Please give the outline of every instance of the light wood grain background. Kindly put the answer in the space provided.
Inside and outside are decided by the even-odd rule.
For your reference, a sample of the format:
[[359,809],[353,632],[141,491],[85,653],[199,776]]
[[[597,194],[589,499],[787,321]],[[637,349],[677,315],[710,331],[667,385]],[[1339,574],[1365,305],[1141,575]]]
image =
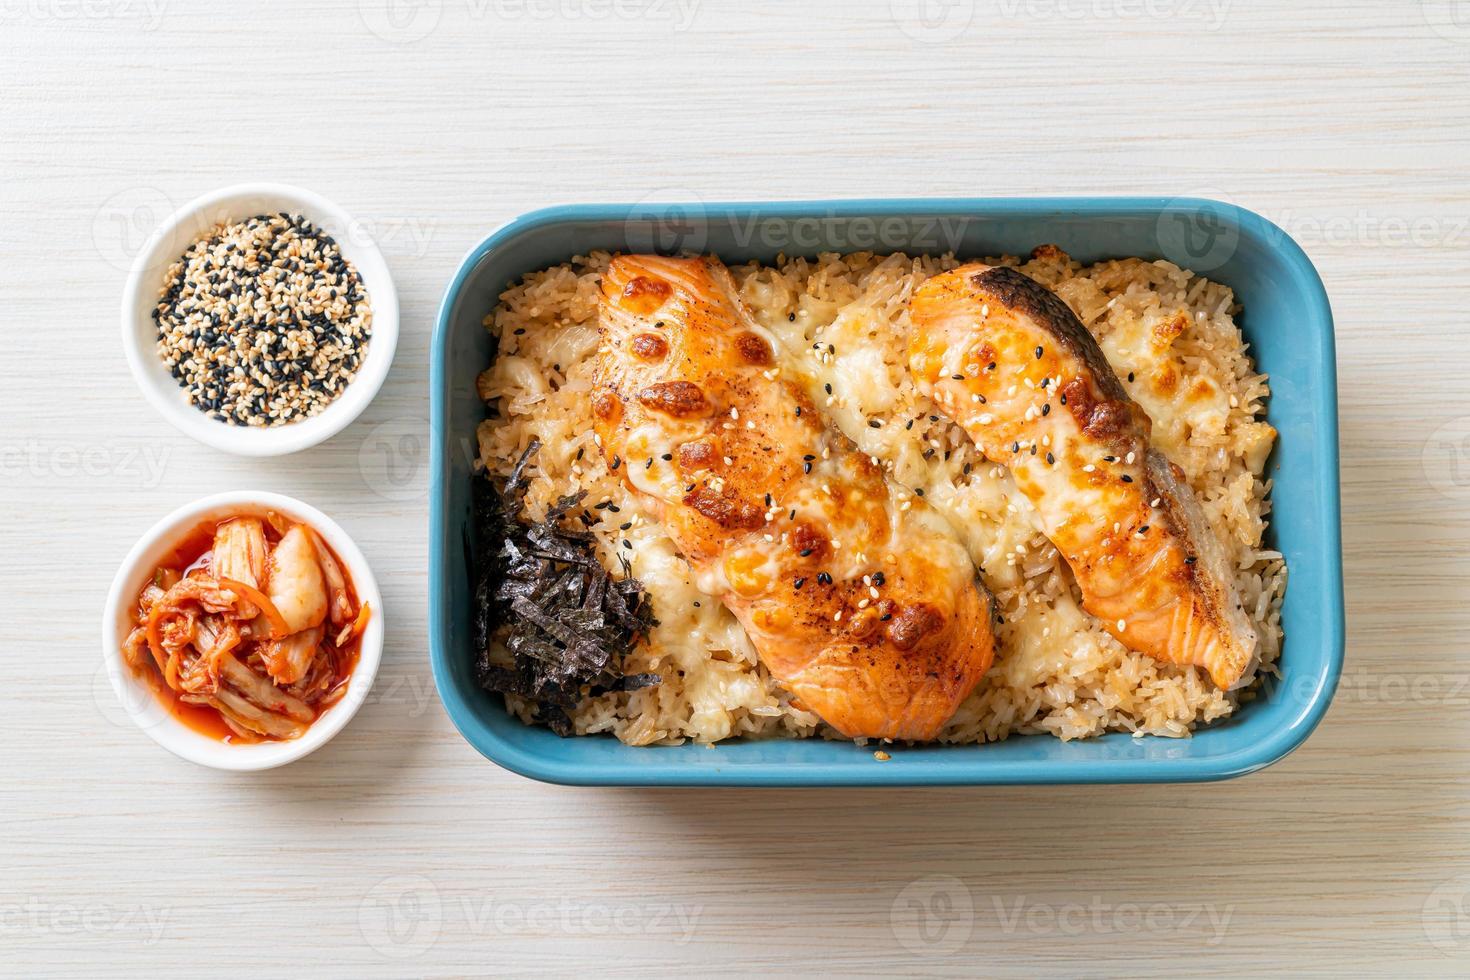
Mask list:
[[[0,654],[0,973],[29,976],[335,976],[794,971],[843,974],[1426,974],[1470,971],[1470,519],[1470,402],[1465,341],[1470,244],[1470,3],[1027,0],[718,3],[713,0],[351,0],[255,5],[152,0],[0,0]],[[1327,282],[1338,324],[1349,646],[1346,680],[1323,726],[1299,752],[1268,771],[1224,785],[865,792],[578,791],[536,784],[487,764],[453,731],[433,693],[425,647],[427,353],[433,308],[462,252],[498,222],[536,206],[570,201],[1052,193],[1203,194],[1231,199],[1279,221],[1304,244]],[[341,737],[305,762],[261,776],[216,774],[173,759],[125,721],[100,670],[97,624],[106,583],[134,537],[170,508],[208,492],[254,485],[301,496],[336,516],[372,559],[385,594],[389,642],[374,698]],[[283,461],[232,459],[175,435],[135,391],[118,344],[117,309],[128,258],[171,205],[243,179],[284,179],[321,191],[367,222],[383,246],[402,294],[403,333],[392,377],[363,419],[326,445]]]

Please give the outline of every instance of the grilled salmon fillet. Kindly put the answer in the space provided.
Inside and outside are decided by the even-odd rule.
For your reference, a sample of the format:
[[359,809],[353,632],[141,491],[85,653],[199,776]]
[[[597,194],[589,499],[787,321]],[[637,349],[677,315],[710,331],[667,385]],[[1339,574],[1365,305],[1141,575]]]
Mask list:
[[1071,567],[1083,595],[1083,606],[1127,647],[1165,662],[1201,666],[1222,690],[1243,685],[1254,675],[1258,636],[1238,599],[1227,555],[1178,468],[1150,446],[1150,419],[1129,397],[1093,337],[1062,300],[1039,283],[1010,268],[970,264],[926,280],[912,299],[911,370],[945,413],[964,428],[987,459],[1008,467],[1019,489],[1037,509],[1045,532]]
[[845,736],[921,740],[934,737],[991,664],[993,653],[990,601],[966,552],[942,518],[916,496],[887,482],[880,468],[825,423],[809,398],[780,376],[774,338],[756,324],[738,300],[730,273],[716,258],[615,257],[603,280],[599,311],[600,341],[592,408],[599,444],[609,464],[655,512],[694,571],[699,589],[720,598],[739,620],[772,676],[800,702]]

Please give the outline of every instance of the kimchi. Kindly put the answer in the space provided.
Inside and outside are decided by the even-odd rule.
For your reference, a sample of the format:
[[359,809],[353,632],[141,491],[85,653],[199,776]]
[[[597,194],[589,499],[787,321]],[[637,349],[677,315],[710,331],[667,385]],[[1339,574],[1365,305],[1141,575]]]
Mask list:
[[324,711],[342,698],[357,657],[359,640],[371,614],[368,604],[359,602],[342,564],[316,530],[272,512],[261,517],[242,514],[199,526],[156,570],[151,581],[141,590],[133,614],[133,627],[123,646],[124,659],[134,671],[146,676],[172,713],[195,730],[231,743],[297,739]]

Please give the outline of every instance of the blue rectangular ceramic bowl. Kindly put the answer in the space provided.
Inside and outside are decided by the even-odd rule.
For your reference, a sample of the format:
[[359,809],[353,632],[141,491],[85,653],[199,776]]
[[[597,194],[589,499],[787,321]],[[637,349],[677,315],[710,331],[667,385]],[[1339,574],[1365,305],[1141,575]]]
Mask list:
[[[497,230],[469,252],[444,295],[433,340],[431,371],[432,433],[430,600],[431,658],[438,691],[453,723],[474,747],[501,766],[541,780],[570,784],[746,786],[1014,784],[1197,781],[1237,777],[1283,758],[1309,735],[1327,708],[1343,664],[1344,614],[1341,582],[1336,384],[1333,327],[1327,296],[1311,261],[1285,233],[1259,216],[1231,205],[1198,199],[1084,198],[836,201],[720,204],[567,206],[532,212]],[[1183,740],[1115,734],[1068,744],[1048,736],[1017,737],[991,745],[902,748],[883,764],[850,743],[795,739],[633,749],[608,736],[563,739],[546,729],[526,727],[508,715],[499,696],[481,691],[474,679],[466,547],[475,428],[485,415],[474,381],[492,355],[482,319],[509,283],[526,273],[589,251],[705,251],[732,262],[829,251],[955,252],[964,257],[1026,253],[1041,243],[1055,243],[1082,262],[1127,256],[1168,259],[1232,286],[1245,311],[1240,322],[1260,369],[1271,375],[1270,420],[1281,435],[1268,472],[1275,481],[1271,538],[1289,564],[1280,677],[1230,719]]]

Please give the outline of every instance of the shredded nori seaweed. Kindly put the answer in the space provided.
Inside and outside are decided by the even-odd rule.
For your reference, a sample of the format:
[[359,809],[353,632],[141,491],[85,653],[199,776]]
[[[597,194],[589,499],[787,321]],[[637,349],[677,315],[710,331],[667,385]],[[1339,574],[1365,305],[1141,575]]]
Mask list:
[[[523,518],[527,465],[541,445],[534,439],[506,479],[498,480],[485,473],[474,477],[473,503],[475,590],[473,601],[473,632],[478,680],[488,690],[516,695],[537,704],[537,718],[563,737],[573,733],[568,715],[586,696],[614,690],[634,690],[658,684],[662,677],[651,673],[623,675],[623,657],[654,624],[649,598],[622,557],[622,578],[614,578],[597,559],[591,532],[564,527],[565,517],[585,498],[585,491],[561,498],[541,522],[531,523]],[[494,661],[492,647],[499,643],[513,656],[510,667]]]

